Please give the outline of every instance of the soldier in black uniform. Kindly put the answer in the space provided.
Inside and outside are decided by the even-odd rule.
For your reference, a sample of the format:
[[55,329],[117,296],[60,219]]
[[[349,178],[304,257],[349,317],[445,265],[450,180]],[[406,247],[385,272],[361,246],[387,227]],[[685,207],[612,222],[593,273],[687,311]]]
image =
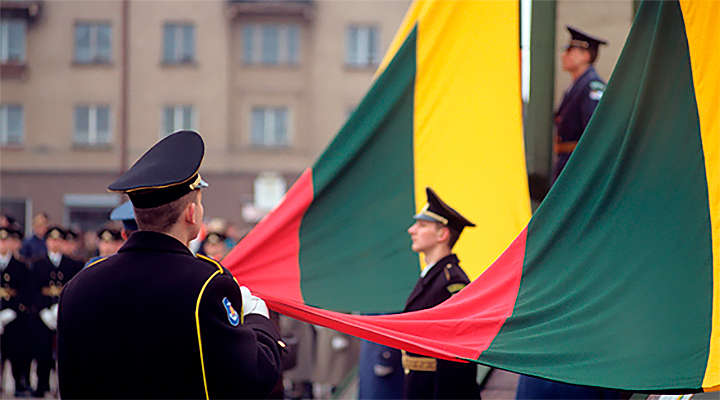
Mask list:
[[6,359],[10,361],[15,384],[15,397],[24,397],[29,394],[30,372],[31,359],[29,342],[30,332],[30,320],[29,293],[30,273],[29,266],[15,257],[22,244],[23,233],[13,226],[0,228],[0,335],[0,352],[2,356],[0,363],[0,376],[1,378]]
[[571,74],[573,78],[573,83],[565,93],[555,117],[556,131],[555,144],[554,148],[556,157],[553,173],[553,182],[555,181],[567,162],[572,152],[575,148],[605,90],[605,83],[599,76],[593,66],[597,58],[599,46],[608,43],[603,40],[584,33],[570,26],[566,26],[571,35],[571,41],[565,46],[565,50],[562,56],[563,69]]
[[[412,240],[412,250],[424,254],[426,265],[406,304],[404,312],[408,312],[431,308],[448,299],[468,284],[470,280],[459,265],[458,257],[451,252],[464,227],[476,226],[441,200],[432,189],[427,188],[427,202],[420,212],[414,216],[415,222],[408,230]],[[463,399],[480,398],[480,391],[476,381],[477,367],[472,363],[462,363],[436,359],[409,353],[402,353],[402,364],[406,371],[404,397],[408,399]]]
[[140,231],[133,233],[119,252],[84,268],[65,288],[60,301],[58,338],[60,393],[64,398],[262,398],[267,396],[278,381],[281,369],[280,352],[283,345],[276,329],[268,318],[268,310],[264,302],[239,285],[227,269],[211,259],[195,256],[187,246],[199,233],[204,213],[200,189],[207,186],[198,173],[204,154],[204,144],[200,135],[191,131],[180,131],[164,138],[143,155],[127,172],[109,186],[110,190],[129,194]]
[[49,380],[51,371],[55,366],[56,356],[55,347],[57,323],[57,305],[62,289],[81,268],[82,264],[62,254],[66,247],[66,231],[57,225],[48,229],[45,235],[45,240],[47,251],[44,255],[32,261],[31,266],[33,302],[31,323],[32,334],[31,345],[33,358],[37,361],[37,372],[38,384],[33,396],[42,397],[50,389]]

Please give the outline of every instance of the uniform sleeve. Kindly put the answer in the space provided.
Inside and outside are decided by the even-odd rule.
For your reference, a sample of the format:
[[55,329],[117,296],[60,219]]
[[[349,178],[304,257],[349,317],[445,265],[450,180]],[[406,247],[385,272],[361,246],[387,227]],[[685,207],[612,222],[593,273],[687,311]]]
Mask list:
[[241,297],[239,287],[226,269],[222,275],[218,275],[211,280],[202,295],[198,315],[200,327],[200,343],[202,354],[203,371],[208,397],[213,398],[265,398],[272,390],[280,378],[281,368],[279,339],[280,335],[270,320],[260,315],[250,314],[241,322]]
[[591,84],[597,81],[593,81],[584,87],[581,99],[582,102],[580,106],[580,119],[582,130],[583,132],[587,125],[599,102],[599,98],[595,98],[594,93],[590,85]]

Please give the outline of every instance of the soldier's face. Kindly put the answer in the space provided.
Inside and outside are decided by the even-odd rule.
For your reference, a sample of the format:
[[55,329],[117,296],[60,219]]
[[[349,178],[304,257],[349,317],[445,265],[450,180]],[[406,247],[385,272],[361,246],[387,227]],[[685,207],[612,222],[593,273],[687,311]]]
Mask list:
[[571,47],[564,51],[562,56],[563,68],[565,71],[572,72],[577,70],[583,66],[589,64],[590,54],[587,50],[582,49],[575,47]]
[[412,243],[411,247],[414,252],[422,252],[424,253],[432,249],[440,243],[442,229],[441,225],[435,222],[420,220],[416,220],[415,223],[407,230],[411,237]]
[[0,254],[6,255],[4,254],[6,254],[10,251],[14,250],[14,247],[12,243],[13,241],[10,239],[0,239]]
[[63,239],[49,238],[46,241],[46,246],[48,250],[54,253],[61,253],[64,249],[65,242]]

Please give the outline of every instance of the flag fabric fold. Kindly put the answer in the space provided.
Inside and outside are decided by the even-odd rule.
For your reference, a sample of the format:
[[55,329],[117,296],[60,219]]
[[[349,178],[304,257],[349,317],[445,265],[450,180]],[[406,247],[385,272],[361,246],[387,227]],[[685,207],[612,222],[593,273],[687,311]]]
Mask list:
[[[720,1],[683,1],[643,2],[603,98],[565,169],[527,226],[485,272],[453,298],[434,308],[411,313],[376,316],[349,315],[307,306],[311,303],[268,292],[265,297],[270,307],[282,313],[383,344],[434,357],[472,361],[525,374],[576,384],[648,392],[720,391],[720,112]],[[421,22],[412,29],[418,42],[424,26]],[[483,7],[496,2],[461,2]],[[487,229],[492,228],[483,221],[472,221]],[[483,244],[469,239],[466,246]]]

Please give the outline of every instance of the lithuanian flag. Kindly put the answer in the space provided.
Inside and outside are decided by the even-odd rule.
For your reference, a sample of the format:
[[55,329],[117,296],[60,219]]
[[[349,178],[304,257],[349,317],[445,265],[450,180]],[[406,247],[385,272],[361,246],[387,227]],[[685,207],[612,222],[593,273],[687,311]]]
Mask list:
[[255,292],[329,309],[350,312],[376,313],[401,311],[420,273],[420,258],[410,250],[411,240],[406,230],[413,223],[412,216],[425,202],[425,186],[430,186],[446,201],[481,228],[466,229],[455,248],[468,275],[473,279],[495,260],[531,218],[522,135],[517,1],[419,1],[412,5],[364,100],[311,169],[306,170],[281,201],[222,262],[245,285]]
[[[280,297],[266,297],[269,306],[282,313],[387,345],[435,357],[474,361],[503,369],[569,383],[637,391],[670,392],[720,391],[720,50],[720,1],[644,1],[605,93],[570,161],[527,226],[506,250],[483,274],[451,299],[432,309],[403,314],[379,316],[353,316],[314,308]],[[472,2],[485,6],[494,2]]]

